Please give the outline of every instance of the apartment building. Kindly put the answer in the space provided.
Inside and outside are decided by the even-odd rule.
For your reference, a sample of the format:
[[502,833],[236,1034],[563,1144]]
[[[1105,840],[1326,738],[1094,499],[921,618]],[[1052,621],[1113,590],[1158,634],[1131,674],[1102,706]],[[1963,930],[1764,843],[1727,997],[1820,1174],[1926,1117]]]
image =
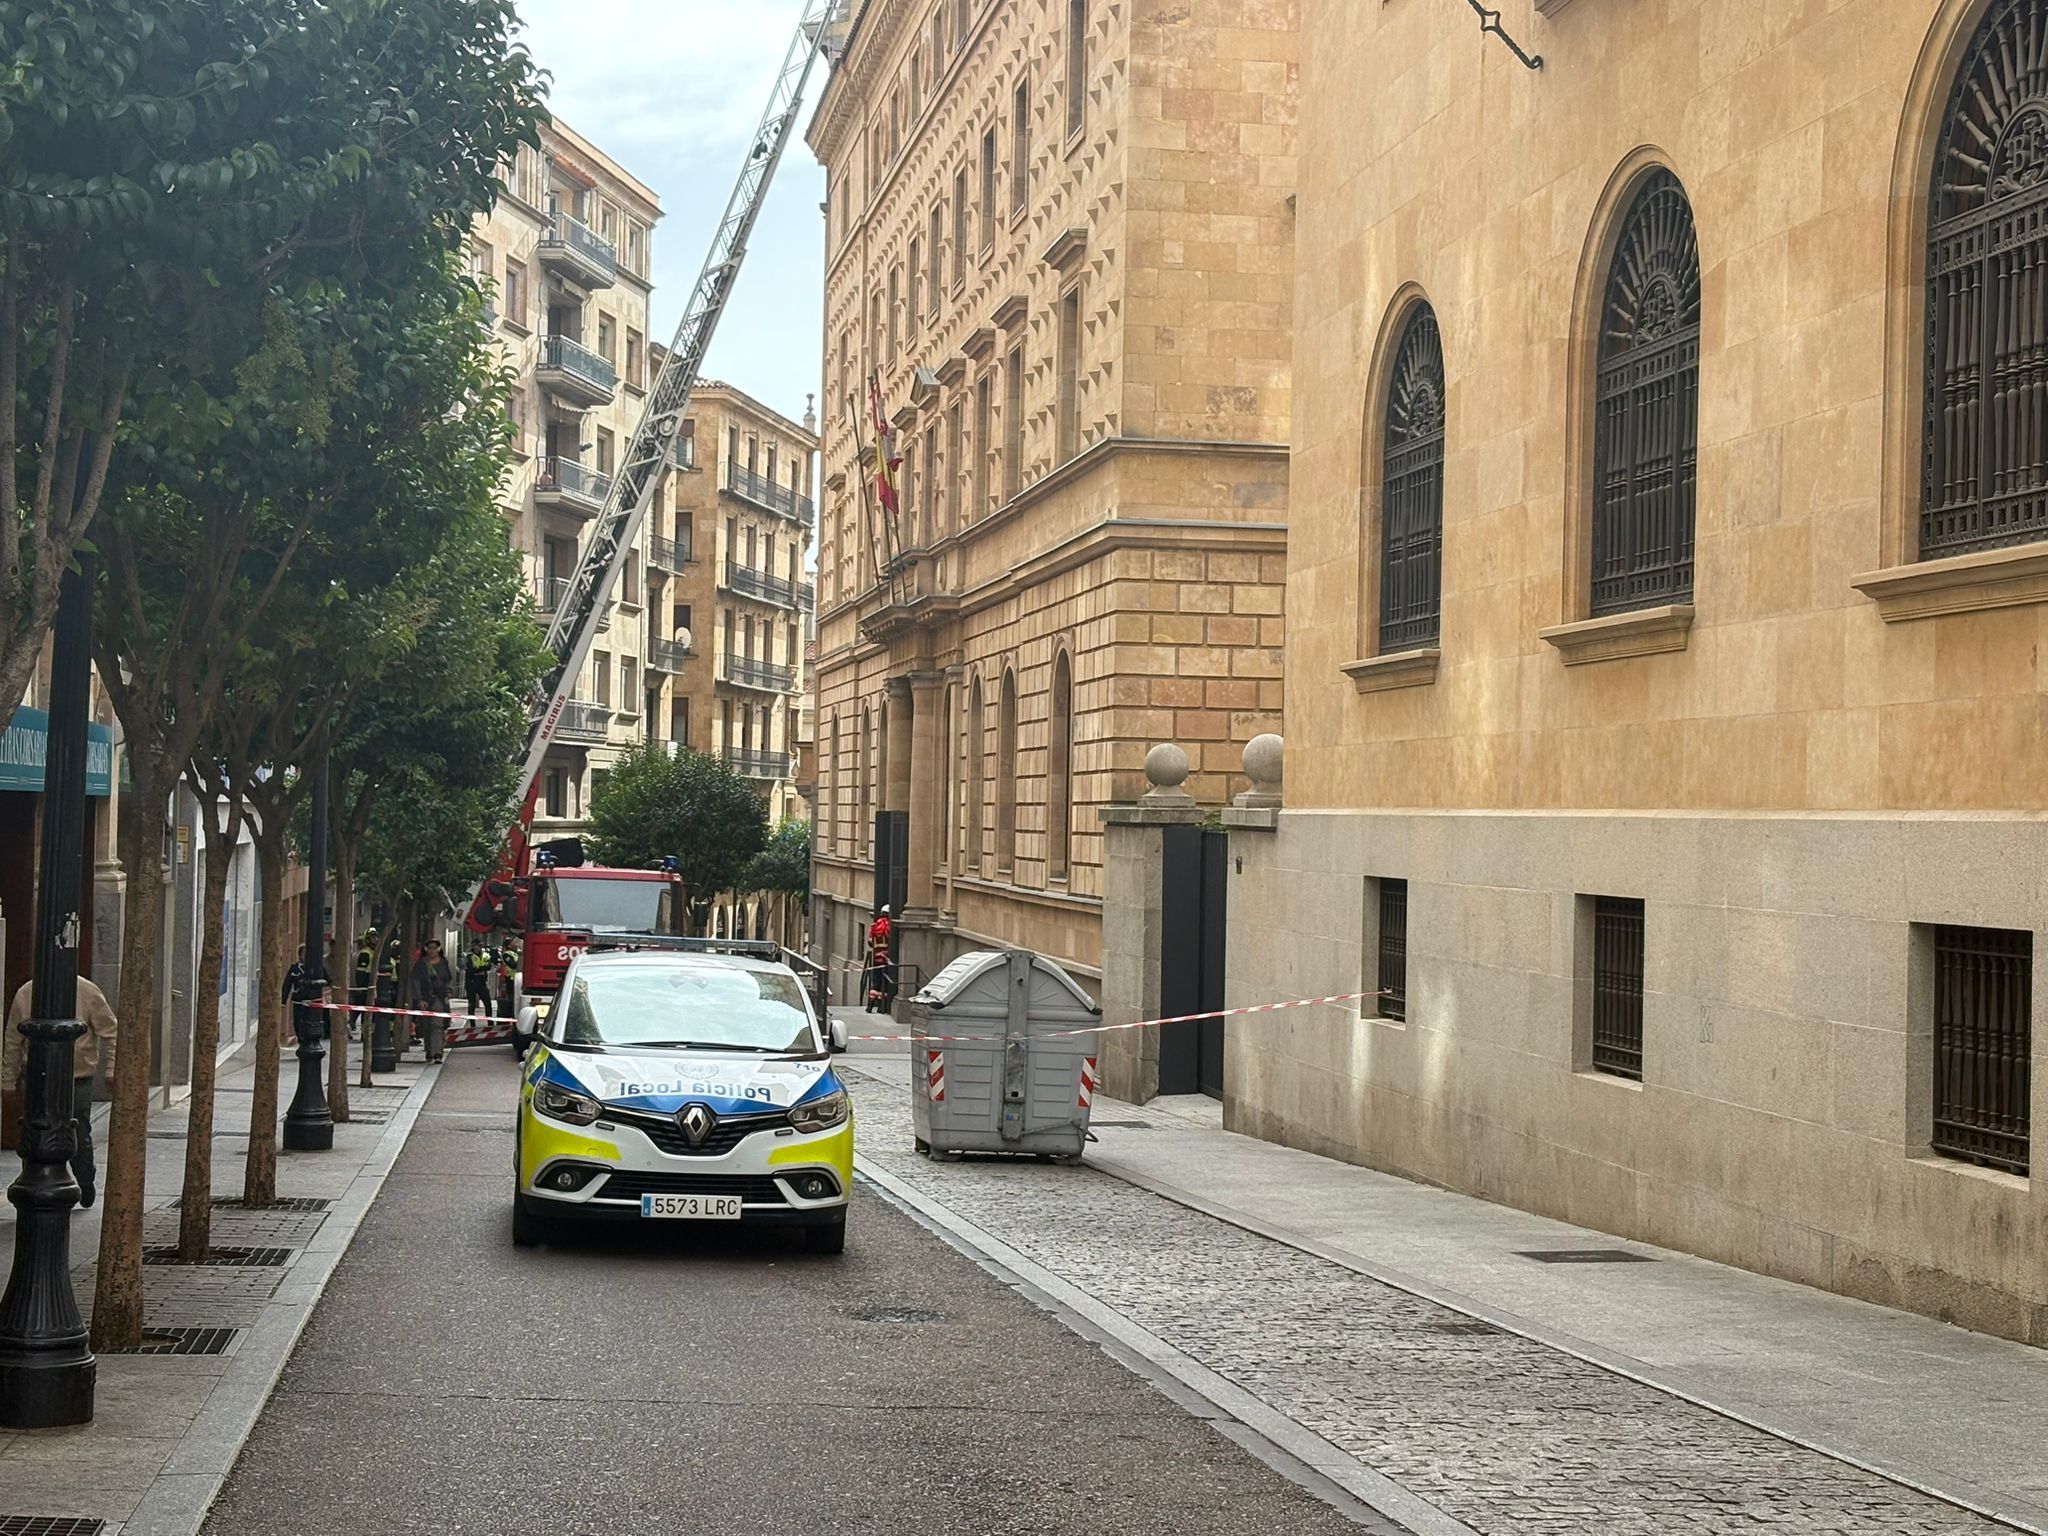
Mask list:
[[[675,458],[643,530],[647,559],[645,717],[650,737],[717,755],[762,790],[772,823],[809,817],[810,808],[797,787],[796,755],[803,731],[810,678],[804,654],[816,598],[809,567],[816,519],[813,479],[817,440],[814,418],[794,422],[729,385],[707,380],[696,389]],[[655,366],[667,355],[656,347]]]
[[[560,120],[543,129],[541,150],[522,147],[507,177],[508,189],[472,236],[472,262],[496,296],[489,321],[517,378],[507,401],[516,431],[512,462],[500,492],[511,538],[525,557],[543,621],[568,589],[587,531],[605,503],[614,469],[639,417],[650,380],[651,238],[662,211],[654,191]],[[645,643],[649,556],[644,532],[600,621],[600,632],[541,770],[535,826],[540,836],[568,836],[583,828],[593,788],[622,750],[650,730],[643,712],[650,661]]]
[[2029,1095],[2043,1068],[2043,992],[2031,969],[2048,926],[2048,451],[2037,362],[2048,346],[2041,277],[2048,254],[2048,0],[1844,0],[1824,6],[1709,0],[1537,0],[1503,14],[1535,72],[1455,5],[1305,0],[1285,799],[1275,830],[1232,832],[1230,1001],[1374,991],[1366,1008],[1278,1015],[1229,1031],[1224,1090],[1229,1125],[1629,1236],[2048,1344],[2048,1180],[2032,1177]]
[[[823,497],[819,569],[814,951],[841,964],[857,957],[869,912],[892,902],[907,987],[966,948],[1018,943],[1056,956],[1085,981],[1100,975],[1102,805],[1140,791],[1145,749],[1166,735],[1188,742],[1198,789],[1223,790],[1247,738],[1278,726],[1287,484],[1296,58],[1295,0],[1190,0],[1165,8],[1112,0],[865,0],[857,5],[807,139],[828,173]],[[877,415],[889,425],[896,512],[886,512],[877,481]]]

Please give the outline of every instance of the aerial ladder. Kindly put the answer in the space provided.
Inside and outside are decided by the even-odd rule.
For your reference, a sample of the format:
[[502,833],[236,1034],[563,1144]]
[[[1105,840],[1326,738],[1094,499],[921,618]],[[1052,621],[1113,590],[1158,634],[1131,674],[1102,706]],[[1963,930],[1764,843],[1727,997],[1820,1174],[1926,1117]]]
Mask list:
[[747,253],[748,242],[794,128],[806,87],[820,54],[837,55],[846,33],[848,0],[805,0],[803,12],[705,261],[675,335],[566,590],[559,595],[546,641],[553,660],[532,700],[515,804],[518,808],[495,875],[471,894],[469,927],[482,932],[501,925],[497,897],[522,873],[541,764],[592,649],[603,614],[672,458],[706,355]]

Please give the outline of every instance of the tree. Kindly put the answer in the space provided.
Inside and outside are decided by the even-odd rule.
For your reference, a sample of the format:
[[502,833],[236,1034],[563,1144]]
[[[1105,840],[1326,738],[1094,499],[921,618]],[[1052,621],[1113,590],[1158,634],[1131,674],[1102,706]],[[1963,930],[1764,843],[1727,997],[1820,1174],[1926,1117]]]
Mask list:
[[738,891],[759,893],[772,900],[775,917],[774,937],[789,947],[798,947],[798,930],[792,922],[792,911],[800,913],[810,894],[812,846],[809,823],[787,818],[776,826],[762,851],[749,862],[737,886]]
[[714,896],[736,887],[750,862],[767,844],[767,816],[764,802],[751,785],[720,760],[703,753],[648,742],[635,745],[617,762],[591,803],[589,844],[599,862],[622,867],[644,867],[670,855],[676,857],[694,918],[700,919]]

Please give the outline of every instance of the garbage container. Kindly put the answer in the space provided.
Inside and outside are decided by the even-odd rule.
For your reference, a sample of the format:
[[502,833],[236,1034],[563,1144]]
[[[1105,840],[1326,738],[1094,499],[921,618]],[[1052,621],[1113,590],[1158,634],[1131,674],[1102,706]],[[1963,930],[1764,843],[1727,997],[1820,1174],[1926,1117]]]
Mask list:
[[1073,1162],[1083,1154],[1096,1078],[1097,1036],[1092,1029],[1101,1011],[1056,962],[1032,952],[991,950],[970,953],[954,960],[909,1000],[913,1061],[913,1122],[918,1149],[932,1155],[974,1151],[1035,1155]]

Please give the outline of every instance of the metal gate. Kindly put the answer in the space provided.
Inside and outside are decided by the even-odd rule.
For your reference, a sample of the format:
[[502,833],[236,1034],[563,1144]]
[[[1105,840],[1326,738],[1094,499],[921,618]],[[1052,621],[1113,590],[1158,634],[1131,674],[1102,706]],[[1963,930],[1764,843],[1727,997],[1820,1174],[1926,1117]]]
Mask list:
[[[1163,827],[1162,868],[1161,1012],[1168,1017],[1223,1009],[1227,923],[1228,834],[1219,830],[1173,825]],[[1220,1099],[1224,1085],[1224,1020],[1216,1018],[1162,1027],[1158,1091],[1163,1094],[1203,1093]]]
[[908,813],[903,811],[881,811],[876,813],[873,847],[873,904],[877,908],[886,903],[897,918],[902,916],[907,897]]

